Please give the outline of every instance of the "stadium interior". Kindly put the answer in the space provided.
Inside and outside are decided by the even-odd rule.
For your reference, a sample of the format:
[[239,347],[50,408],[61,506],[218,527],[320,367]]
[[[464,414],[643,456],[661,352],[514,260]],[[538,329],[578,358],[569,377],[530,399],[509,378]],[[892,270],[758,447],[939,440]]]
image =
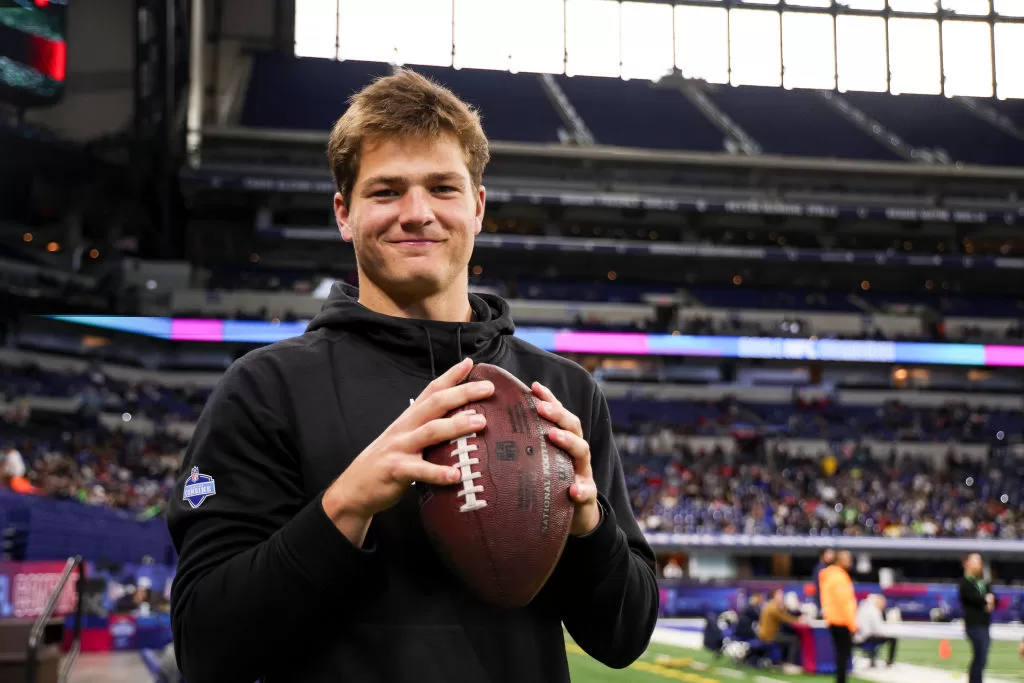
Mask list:
[[783,587],[790,610],[818,618],[810,578],[824,548],[851,549],[858,598],[883,593],[901,649],[893,669],[854,669],[855,681],[960,681],[968,659],[956,589],[964,554],[981,551],[997,596],[988,681],[1024,681],[1024,454],[1024,4],[1017,0],[294,0],[0,1],[0,173],[0,532],[0,680],[163,681],[175,679],[168,606],[177,558],[163,517],[195,422],[225,369],[252,349],[302,333],[336,282],[356,283],[356,257],[335,226],[326,137],[353,93],[383,75],[408,67],[443,84],[478,109],[491,144],[485,221],[470,263],[470,289],[506,297],[520,337],[581,364],[598,380],[608,400],[634,514],[658,555],[661,619],[649,652],[625,672],[604,668],[567,640],[574,682],[830,680],[827,668],[791,676],[745,655],[714,658],[702,639],[708,623],[732,623],[753,594]]

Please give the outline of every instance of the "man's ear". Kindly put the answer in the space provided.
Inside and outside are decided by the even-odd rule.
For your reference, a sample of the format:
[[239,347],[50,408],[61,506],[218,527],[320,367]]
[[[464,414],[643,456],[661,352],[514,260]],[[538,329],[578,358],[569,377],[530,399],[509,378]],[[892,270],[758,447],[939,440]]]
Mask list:
[[334,211],[337,223],[342,239],[347,242],[352,242],[352,229],[349,220],[349,208],[346,204],[344,198],[340,192],[334,194]]
[[485,213],[486,203],[486,189],[482,184],[478,190],[476,197],[476,204],[474,218],[474,235],[478,235],[482,230],[482,221]]

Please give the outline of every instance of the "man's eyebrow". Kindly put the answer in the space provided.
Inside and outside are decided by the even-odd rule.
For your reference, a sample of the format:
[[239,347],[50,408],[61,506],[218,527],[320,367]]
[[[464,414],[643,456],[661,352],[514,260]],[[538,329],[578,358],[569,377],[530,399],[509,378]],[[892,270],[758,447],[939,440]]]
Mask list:
[[[435,172],[426,175],[424,178],[427,184],[431,184],[443,182],[452,183],[456,182],[460,183],[464,182],[463,176],[456,172]],[[380,184],[388,185],[405,184],[408,182],[408,178],[403,176],[383,175],[378,175],[366,179],[362,184],[365,186],[370,186]]]

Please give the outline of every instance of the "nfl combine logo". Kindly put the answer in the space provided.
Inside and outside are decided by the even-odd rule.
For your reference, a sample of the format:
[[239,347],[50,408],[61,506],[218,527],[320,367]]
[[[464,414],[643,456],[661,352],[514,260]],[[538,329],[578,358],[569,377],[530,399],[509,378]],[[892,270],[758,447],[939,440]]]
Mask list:
[[190,475],[184,488],[183,500],[188,502],[193,509],[199,507],[208,497],[216,494],[214,479],[211,476],[199,473],[198,467],[193,467]]

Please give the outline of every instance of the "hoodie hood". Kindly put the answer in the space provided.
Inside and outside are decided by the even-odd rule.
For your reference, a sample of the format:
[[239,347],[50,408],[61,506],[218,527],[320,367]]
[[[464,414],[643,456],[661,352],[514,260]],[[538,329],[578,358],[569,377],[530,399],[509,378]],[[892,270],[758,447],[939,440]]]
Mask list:
[[469,294],[473,317],[472,322],[458,323],[395,317],[376,313],[358,302],[358,287],[338,281],[333,287],[319,314],[307,325],[307,333],[322,329],[345,331],[361,339],[386,354],[394,362],[411,371],[436,377],[466,357],[472,357],[475,362],[494,362],[505,348],[505,337],[512,335],[515,329],[508,304],[498,296],[487,294]]

